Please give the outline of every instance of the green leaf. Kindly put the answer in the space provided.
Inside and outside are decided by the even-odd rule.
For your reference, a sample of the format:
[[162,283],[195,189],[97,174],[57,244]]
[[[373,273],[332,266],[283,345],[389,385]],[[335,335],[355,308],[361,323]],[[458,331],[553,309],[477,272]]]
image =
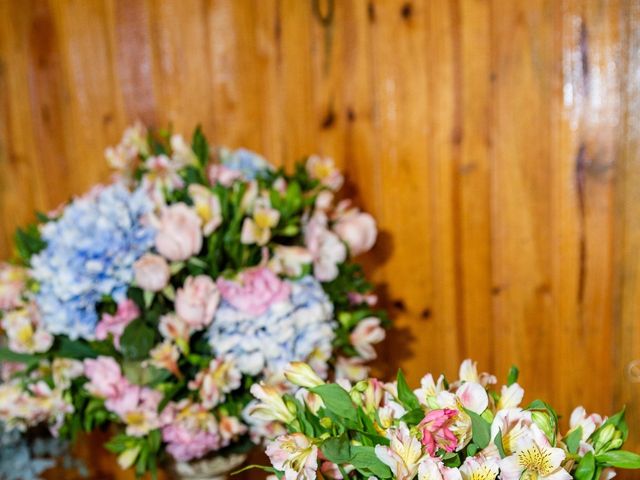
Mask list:
[[14,352],[6,348],[2,347],[0,350],[0,360],[8,362],[23,363],[29,365],[34,365],[38,363],[40,359],[40,357],[36,355],[27,354]]
[[640,455],[632,452],[621,450],[615,450],[597,455],[596,459],[598,463],[607,466],[626,469],[640,469]]
[[339,437],[330,437],[322,444],[320,449],[325,457],[330,461],[336,464],[341,464],[350,463],[352,455],[350,443],[348,437],[344,434]]
[[199,124],[193,135],[192,142],[192,148],[201,166],[205,166],[208,162],[209,156],[209,147],[206,139],[203,133],[200,125]]
[[461,459],[459,454],[454,452],[448,452],[450,453],[446,453],[443,457],[443,461],[444,465],[451,468],[455,468],[459,467],[462,463]]
[[515,365],[510,368],[507,379],[507,386],[511,386],[513,384],[517,382],[519,375],[519,370]]
[[147,357],[155,342],[155,330],[148,326],[143,318],[138,318],[130,323],[125,329],[120,341],[121,352],[126,359],[135,360],[141,360]]
[[420,408],[420,403],[417,397],[409,387],[403,374],[401,370],[399,370],[397,376],[397,387],[399,400],[410,410]]
[[494,439],[494,443],[496,447],[497,448],[501,458],[505,458],[506,457],[506,453],[505,452],[502,438],[502,434],[501,430],[498,430],[498,432],[496,435]]
[[379,460],[375,453],[374,447],[362,446],[352,446],[351,448],[352,454],[350,463],[360,472],[366,475],[372,474],[380,479],[392,478],[392,474],[388,466]]
[[577,453],[580,443],[582,437],[583,431],[582,427],[578,427],[569,433],[565,439],[565,443],[569,452],[569,453],[573,454]]
[[327,409],[340,417],[346,418],[354,421],[357,420],[357,411],[348,393],[343,388],[336,384],[325,384],[313,388],[312,391],[321,397]]
[[61,357],[77,359],[81,360],[87,358],[96,358],[97,354],[93,348],[83,340],[72,340],[65,336],[62,336],[57,339],[56,350],[57,355]]
[[411,410],[401,417],[400,420],[410,426],[418,425],[425,417],[425,412],[422,407]]
[[592,452],[588,452],[580,461],[574,474],[574,480],[592,480],[594,476],[596,469],[595,458]]
[[612,425],[622,433],[622,438],[623,442],[627,440],[628,434],[628,427],[625,420],[625,415],[626,407],[623,407],[620,411],[608,418],[590,437],[595,443],[603,429],[608,425]]
[[483,418],[479,415],[472,411],[465,409],[465,411],[471,419],[472,423],[472,440],[480,449],[484,449],[488,445],[490,441],[490,431],[491,427],[489,422],[488,422]]

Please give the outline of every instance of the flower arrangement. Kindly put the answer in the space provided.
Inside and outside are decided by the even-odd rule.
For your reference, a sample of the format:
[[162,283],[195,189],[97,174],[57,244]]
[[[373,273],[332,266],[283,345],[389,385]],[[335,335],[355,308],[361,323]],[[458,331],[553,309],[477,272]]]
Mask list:
[[518,371],[512,368],[506,385],[499,390],[493,388],[497,378],[485,373],[479,374],[475,364],[468,359],[461,364],[458,380],[450,383],[441,375],[437,380],[430,374],[423,377],[420,388],[411,391],[400,371],[396,382],[384,383],[374,378],[351,384],[347,379],[328,384],[304,363],[293,363],[284,375],[301,389],[294,395],[279,396],[266,386],[254,385],[251,390],[260,401],[252,407],[255,415],[285,421],[289,431],[269,443],[265,450],[273,467],[263,468],[280,478],[303,480],[327,479],[464,480],[563,480],[606,480],[615,476],[614,467],[640,469],[640,455],[620,449],[628,434],[623,411],[609,418],[587,413],[581,406],[572,411],[569,431],[561,435],[557,415],[551,406],[540,400],[521,407],[524,391],[517,382]]
[[359,265],[350,260],[373,247],[377,233],[374,219],[345,201],[334,200],[344,180],[330,159],[312,156],[288,173],[248,150],[212,149],[198,127],[189,145],[182,136],[164,132],[150,132],[138,124],[126,131],[120,144],[105,153],[117,173],[112,184],[97,187],[48,214],[39,214],[39,223],[16,232],[17,263],[0,267],[0,324],[8,336],[8,348],[0,349],[0,359],[21,364],[0,392],[0,419],[11,428],[47,423],[56,434],[73,438],[79,431],[114,425],[119,432],[107,443],[123,468],[134,466],[138,474],[156,471],[158,461],[166,452],[178,462],[193,461],[214,453],[226,454],[284,430],[284,426],[245,415],[252,385],[260,381],[275,391],[287,392],[282,372],[291,361],[308,361],[324,379],[331,374],[356,381],[367,377],[366,361],[376,357],[373,345],[384,338],[385,315],[374,308],[375,299]]

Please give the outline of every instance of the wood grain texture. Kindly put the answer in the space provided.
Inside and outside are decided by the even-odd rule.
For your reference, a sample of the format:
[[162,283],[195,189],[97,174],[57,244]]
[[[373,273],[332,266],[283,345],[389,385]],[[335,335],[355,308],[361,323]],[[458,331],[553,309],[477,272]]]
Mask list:
[[[0,257],[10,255],[12,230],[32,218],[34,209],[48,210],[110,175],[101,154],[133,120],[187,131],[200,122],[214,143],[249,147],[286,166],[313,152],[333,156],[347,174],[349,193],[377,217],[382,232],[375,251],[362,258],[397,326],[382,349],[378,370],[388,375],[401,366],[414,383],[426,369],[454,374],[461,358],[475,357],[483,368],[504,375],[512,363],[519,365],[528,399],[545,398],[567,416],[576,403],[607,413],[626,403],[632,428],[630,447],[640,449],[640,347],[640,3],[632,0],[4,0],[0,8]],[[78,447],[98,478],[132,478],[115,467],[93,437]]]

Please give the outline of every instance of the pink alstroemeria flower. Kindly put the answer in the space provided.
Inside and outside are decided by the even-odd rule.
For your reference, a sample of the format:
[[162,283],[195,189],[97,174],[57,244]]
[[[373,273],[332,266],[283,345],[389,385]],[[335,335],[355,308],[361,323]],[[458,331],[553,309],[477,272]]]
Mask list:
[[119,351],[120,345],[120,339],[126,327],[141,314],[136,304],[132,300],[128,299],[120,303],[117,308],[115,315],[105,314],[102,317],[96,328],[96,339],[101,340],[107,340],[108,334],[112,334],[115,346]]
[[430,455],[433,456],[437,449],[442,449],[447,452],[454,452],[457,446],[457,439],[450,428],[453,419],[458,413],[455,409],[445,409],[447,408],[429,411],[424,419],[420,422],[419,427],[422,432],[422,437],[421,441]]
[[221,277],[217,282],[217,286],[221,293],[223,298],[236,308],[252,315],[261,315],[267,311],[272,304],[284,300],[289,297],[291,289],[290,285],[282,280],[270,270],[264,267],[254,267],[246,270],[240,274],[237,281],[227,280]]

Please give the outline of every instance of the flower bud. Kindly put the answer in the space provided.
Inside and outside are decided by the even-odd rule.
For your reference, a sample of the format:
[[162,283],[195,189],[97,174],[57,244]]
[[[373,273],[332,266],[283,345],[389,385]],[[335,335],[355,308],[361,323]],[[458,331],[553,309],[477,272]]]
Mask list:
[[320,419],[320,425],[324,427],[325,428],[329,429],[332,427],[333,423],[330,417],[324,417]]
[[124,470],[128,469],[133,465],[137,458],[140,452],[141,448],[140,446],[136,446],[128,449],[124,451],[118,456],[117,461],[120,467]]
[[555,424],[551,416],[548,412],[541,410],[533,410],[531,414],[532,419],[537,426],[542,430],[545,435],[550,441],[554,439],[555,435]]
[[324,384],[325,383],[313,370],[309,365],[302,362],[293,362],[284,370],[285,377],[292,383],[298,386],[310,389]]

